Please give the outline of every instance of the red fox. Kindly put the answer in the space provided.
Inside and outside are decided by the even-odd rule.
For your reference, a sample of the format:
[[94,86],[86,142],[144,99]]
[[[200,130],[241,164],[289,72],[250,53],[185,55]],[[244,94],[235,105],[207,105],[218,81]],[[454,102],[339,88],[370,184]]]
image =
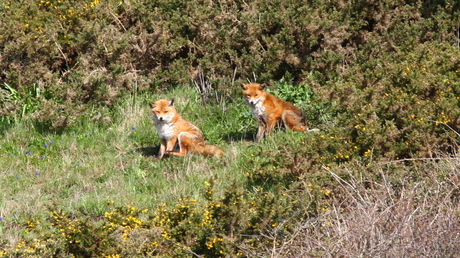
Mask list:
[[153,115],[153,119],[155,123],[161,143],[160,149],[157,157],[161,159],[165,154],[179,156],[185,156],[187,152],[194,153],[199,153],[203,155],[212,156],[219,158],[223,155],[223,151],[220,147],[212,145],[205,145],[204,139],[201,130],[188,121],[184,120],[177,112],[174,106],[174,99],[166,100],[167,99],[162,99],[150,104]]
[[276,125],[281,121],[283,122],[284,126],[296,131],[308,132],[311,131],[319,131],[319,129],[311,129],[302,123],[304,115],[300,108],[297,107],[286,101],[280,99],[264,91],[265,85],[263,84],[255,83],[243,84],[241,86],[243,90],[244,98],[245,102],[251,107],[253,114],[258,122],[259,126],[255,141],[259,142],[263,136],[269,136]]

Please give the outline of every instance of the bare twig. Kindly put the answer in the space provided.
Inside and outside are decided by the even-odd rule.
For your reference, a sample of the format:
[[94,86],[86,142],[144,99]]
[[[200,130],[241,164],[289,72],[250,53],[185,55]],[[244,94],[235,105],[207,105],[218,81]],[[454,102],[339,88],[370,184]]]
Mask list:
[[410,161],[426,161],[443,160],[460,160],[460,158],[450,158],[446,157],[442,158],[436,158],[433,157],[429,158],[409,158],[397,160],[388,161],[382,164],[387,164],[403,162]]
[[196,253],[190,249],[185,247],[184,246],[179,244],[172,241],[167,241],[165,242],[171,243],[177,246],[190,253],[196,257],[197,257],[201,258],[202,256]]
[[232,88],[234,85],[235,79],[236,77],[237,67],[235,67],[232,79]]
[[70,69],[69,66],[66,55],[64,53],[62,50],[61,46],[58,44],[56,40],[53,40],[56,46],[63,57],[66,64],[67,69]]
[[439,124],[442,124],[449,128],[451,130],[458,136],[460,137],[460,134],[457,132],[447,124],[443,122],[432,120],[426,120],[432,122]]
[[114,17],[114,18],[118,24],[122,27],[125,32],[127,31],[123,24],[122,23],[116,15],[111,11],[108,12]]
[[211,93],[213,88],[213,87],[212,83],[207,80],[203,72],[199,72],[197,77],[194,81],[194,85],[197,91],[200,95],[202,102],[206,102],[206,101]]

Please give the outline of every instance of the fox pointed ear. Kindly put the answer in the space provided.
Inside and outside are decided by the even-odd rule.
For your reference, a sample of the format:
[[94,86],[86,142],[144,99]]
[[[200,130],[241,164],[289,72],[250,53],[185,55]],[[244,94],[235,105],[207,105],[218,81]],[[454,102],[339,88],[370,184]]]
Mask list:
[[169,101],[169,106],[174,106],[174,98],[171,98]]
[[150,108],[153,109],[155,108],[155,104],[153,103],[149,103]]
[[259,84],[259,88],[260,90],[264,90],[266,86],[266,84]]
[[247,84],[242,83],[241,86],[242,89],[245,90],[247,89]]

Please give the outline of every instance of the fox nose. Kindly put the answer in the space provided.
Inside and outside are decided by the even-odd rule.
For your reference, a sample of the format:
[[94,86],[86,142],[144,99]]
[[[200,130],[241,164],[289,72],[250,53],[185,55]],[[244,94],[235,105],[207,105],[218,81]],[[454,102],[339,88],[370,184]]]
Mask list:
[[165,119],[163,117],[159,117],[159,120],[162,121]]
[[250,104],[253,105],[256,103],[254,101],[250,101]]

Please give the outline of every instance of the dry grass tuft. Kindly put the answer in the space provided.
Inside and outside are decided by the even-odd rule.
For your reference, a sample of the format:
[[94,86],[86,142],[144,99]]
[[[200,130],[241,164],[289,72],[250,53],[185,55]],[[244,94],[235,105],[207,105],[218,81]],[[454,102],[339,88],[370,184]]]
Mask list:
[[354,177],[348,167],[350,179],[344,180],[334,172],[334,168],[327,171],[333,176],[340,186],[335,192],[330,210],[318,216],[299,223],[295,232],[290,239],[268,251],[272,257],[455,257],[460,251],[459,189],[460,183],[460,159],[443,159],[441,160],[432,160],[416,161],[416,171],[404,171],[407,175],[422,174],[427,176],[415,183],[405,184],[405,179],[401,178],[400,182],[391,182],[386,179],[390,170],[388,164],[381,164],[375,172],[380,174],[382,178],[381,182],[370,182]]

